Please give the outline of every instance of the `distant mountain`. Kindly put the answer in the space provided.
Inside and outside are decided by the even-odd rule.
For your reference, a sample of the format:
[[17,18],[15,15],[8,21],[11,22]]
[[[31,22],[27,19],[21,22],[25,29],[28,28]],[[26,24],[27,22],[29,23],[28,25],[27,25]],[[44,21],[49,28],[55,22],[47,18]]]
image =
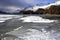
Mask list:
[[8,6],[6,7],[0,7],[0,11],[2,11],[8,13],[18,13],[22,8],[17,7],[13,6]]
[[5,11],[0,11],[0,14],[19,14],[19,11],[21,10],[17,10],[17,12],[11,12],[13,13]]
[[9,14],[7,12],[1,11],[0,10],[0,14]]
[[19,14],[20,9],[13,10],[11,9],[1,8],[0,10],[0,14]]
[[60,5],[53,5],[49,7],[50,8],[45,10],[45,14],[49,14],[60,15]]
[[51,5],[48,9],[46,8],[47,9],[39,8],[35,11],[31,10],[22,10],[18,13],[23,14],[49,14],[53,15],[51,14],[56,15],[60,15],[60,5]]
[[0,8],[0,9],[2,12],[1,13],[7,12],[5,13],[12,13],[10,14],[15,13],[15,14],[21,11],[22,10],[30,10],[35,11],[39,9],[39,8],[43,8],[44,9],[48,8],[52,5],[60,5],[60,1],[57,1],[57,2],[46,5],[42,6],[38,4],[34,5],[29,5],[24,8],[14,7],[15,6],[10,7]]
[[39,8],[43,8],[44,9],[48,8],[52,5],[60,5],[60,1],[57,1],[57,2],[46,5],[42,6],[38,4],[34,6],[30,7],[27,7],[26,10],[31,10],[35,11]]

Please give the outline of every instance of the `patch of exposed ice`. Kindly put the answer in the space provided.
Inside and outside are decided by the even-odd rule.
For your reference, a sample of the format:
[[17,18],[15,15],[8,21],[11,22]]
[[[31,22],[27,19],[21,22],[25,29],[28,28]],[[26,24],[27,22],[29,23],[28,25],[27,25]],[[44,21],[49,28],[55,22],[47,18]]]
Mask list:
[[22,22],[28,22],[39,23],[50,23],[55,21],[57,20],[55,20],[43,19],[42,17],[36,16],[29,16],[25,17],[19,19],[24,21]]

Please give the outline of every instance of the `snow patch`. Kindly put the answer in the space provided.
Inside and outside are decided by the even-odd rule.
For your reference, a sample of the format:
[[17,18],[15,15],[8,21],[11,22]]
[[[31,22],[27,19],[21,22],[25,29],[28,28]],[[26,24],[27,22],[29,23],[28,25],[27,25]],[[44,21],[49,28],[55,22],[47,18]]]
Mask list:
[[57,1],[57,2],[49,4],[50,5],[38,6],[36,5],[31,8],[26,9],[28,10],[32,10],[35,11],[39,8],[43,8],[44,9],[48,8],[52,5],[60,5],[60,1]]
[[20,26],[22,27],[19,27],[13,30],[16,31],[22,28],[24,26]]
[[0,21],[0,23],[6,22],[4,21]]
[[23,16],[13,15],[0,15],[0,23],[5,22],[5,21],[10,19],[22,17]]
[[55,21],[55,20],[43,19],[42,17],[36,16],[28,16],[26,17],[21,18],[18,20],[23,20],[23,22],[28,22],[39,23],[50,23]]

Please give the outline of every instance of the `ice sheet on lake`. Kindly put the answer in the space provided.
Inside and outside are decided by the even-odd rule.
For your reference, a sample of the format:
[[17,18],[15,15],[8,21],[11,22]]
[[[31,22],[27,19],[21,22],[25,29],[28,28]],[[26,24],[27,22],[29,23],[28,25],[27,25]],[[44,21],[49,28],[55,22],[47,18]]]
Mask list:
[[57,20],[55,20],[43,19],[42,17],[36,16],[29,16],[25,17],[19,19],[24,21],[22,22],[28,22],[39,23],[50,23],[55,21]]
[[32,32],[28,32],[24,35],[23,39],[26,40],[59,40],[59,39],[60,35],[59,37],[60,33],[55,33],[54,31],[50,32],[48,32],[43,29],[42,32],[38,30],[34,29],[27,29]]
[[6,15],[0,14],[0,23],[5,22],[5,21],[10,19],[22,17],[21,15]]
[[[49,31],[44,30],[46,29],[41,29],[41,31],[37,29],[28,28],[30,29],[27,28],[27,29],[24,28],[25,29],[22,28],[24,26],[20,27],[16,29],[15,30],[8,33],[6,34],[9,34],[17,36],[17,37],[22,39],[25,40],[60,40],[59,37],[60,37],[60,33],[55,31],[52,29],[51,28],[51,32]],[[25,17],[20,18],[17,20],[23,20],[23,22],[29,22],[40,23],[48,23],[56,21],[56,20],[43,19],[42,17],[38,16],[27,16]],[[37,26],[35,27],[39,27],[41,26]],[[20,31],[21,28],[23,29],[21,30]],[[43,25],[44,25],[45,24],[43,24]],[[28,25],[28,27],[29,27],[29,26]],[[49,30],[49,29],[48,28],[48,30]]]
[[59,37],[60,37],[60,33],[57,32],[53,30],[51,32],[47,32],[45,29],[41,29],[41,31],[34,29],[25,29],[27,30],[23,30],[22,34],[19,30],[11,32],[9,34],[17,36],[17,37],[22,39],[25,40],[60,40]]

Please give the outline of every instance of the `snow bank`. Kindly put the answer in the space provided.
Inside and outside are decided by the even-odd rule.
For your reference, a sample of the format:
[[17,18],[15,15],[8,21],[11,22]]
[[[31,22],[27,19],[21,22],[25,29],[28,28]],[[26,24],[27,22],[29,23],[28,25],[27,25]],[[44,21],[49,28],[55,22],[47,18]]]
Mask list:
[[43,19],[42,17],[36,16],[28,16],[26,17],[21,18],[19,19],[24,21],[22,22],[28,22],[39,23],[50,23],[55,21],[55,20]]

